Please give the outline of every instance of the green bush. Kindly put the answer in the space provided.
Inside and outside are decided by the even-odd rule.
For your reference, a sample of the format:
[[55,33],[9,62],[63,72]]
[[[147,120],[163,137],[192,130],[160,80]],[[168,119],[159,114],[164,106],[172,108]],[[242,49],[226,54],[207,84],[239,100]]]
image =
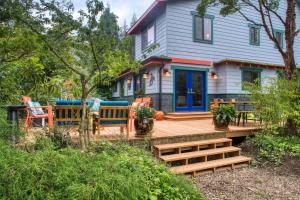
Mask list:
[[257,84],[248,84],[247,87],[249,90],[251,100],[255,103],[256,112],[262,120],[265,130],[277,130],[280,128],[285,135],[300,135],[300,79],[293,80],[289,80],[273,78],[263,80],[263,82],[268,83],[263,85]]
[[18,128],[16,124],[9,124],[7,120],[7,113],[5,109],[0,108],[0,139],[5,140],[11,140],[13,136],[22,136],[24,133],[19,129]]
[[0,140],[0,196],[4,199],[81,199],[85,200],[92,199],[118,200],[139,199],[164,199],[168,200],[179,199],[203,199],[200,194],[185,177],[171,174],[164,165],[160,164],[153,159],[149,153],[140,149],[123,144],[119,144],[103,143],[99,145],[94,145],[88,152],[83,153],[79,150],[68,148],[57,150],[53,149],[48,140],[40,143],[40,146],[45,146],[48,148],[38,148],[42,150],[29,153],[12,147]]
[[290,156],[300,156],[300,138],[296,136],[282,136],[274,134],[260,133],[262,134],[257,134],[254,139],[255,145],[259,150],[258,158],[261,159],[261,158],[266,159],[275,163],[276,164],[280,164],[281,162],[282,157],[287,155]]

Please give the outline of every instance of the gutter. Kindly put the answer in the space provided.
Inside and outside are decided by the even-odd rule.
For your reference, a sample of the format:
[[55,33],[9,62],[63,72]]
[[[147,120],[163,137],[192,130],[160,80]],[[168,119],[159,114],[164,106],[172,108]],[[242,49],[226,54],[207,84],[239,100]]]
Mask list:
[[159,69],[159,109],[161,112],[162,108],[162,71],[164,67],[165,64],[163,60],[161,63],[161,65]]

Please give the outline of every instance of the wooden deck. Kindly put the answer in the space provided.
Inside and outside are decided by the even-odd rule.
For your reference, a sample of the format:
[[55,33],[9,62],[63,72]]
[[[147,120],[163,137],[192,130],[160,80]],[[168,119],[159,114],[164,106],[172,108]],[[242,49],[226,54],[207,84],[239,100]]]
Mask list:
[[[246,127],[240,126],[230,126],[229,131],[219,131],[215,130],[211,119],[206,119],[202,120],[176,121],[166,121],[168,120],[160,121],[155,121],[153,133],[148,137],[151,141],[153,145],[158,144],[172,143],[179,142],[184,142],[198,140],[211,139],[229,137],[236,137],[252,135],[259,130],[258,127],[253,124],[246,124]],[[95,140],[116,140],[124,137],[125,133],[122,137],[122,135],[119,128],[106,128],[101,130],[99,135],[96,134],[93,138]],[[146,138],[136,137],[134,131],[130,133],[129,138],[130,141],[136,141],[143,140]]]

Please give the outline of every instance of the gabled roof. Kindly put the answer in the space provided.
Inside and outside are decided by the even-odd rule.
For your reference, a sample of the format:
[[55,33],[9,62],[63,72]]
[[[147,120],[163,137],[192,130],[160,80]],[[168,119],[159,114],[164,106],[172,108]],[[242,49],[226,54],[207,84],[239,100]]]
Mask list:
[[158,15],[165,9],[166,5],[166,0],[155,0],[152,4],[145,12],[137,21],[127,32],[128,35],[135,34],[144,29],[150,23],[155,19],[157,15]]

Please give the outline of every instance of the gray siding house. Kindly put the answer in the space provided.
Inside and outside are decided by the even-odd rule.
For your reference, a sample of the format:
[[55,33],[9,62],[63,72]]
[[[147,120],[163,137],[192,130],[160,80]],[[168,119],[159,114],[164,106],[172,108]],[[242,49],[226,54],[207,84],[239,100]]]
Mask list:
[[[230,98],[242,99],[246,98],[247,92],[243,87],[243,82],[251,82],[261,77],[261,84],[268,84],[268,77],[277,77],[277,71],[282,69],[284,65],[282,58],[274,44],[268,37],[263,28],[251,24],[238,14],[234,14],[226,17],[220,16],[218,7],[212,7],[208,9],[206,14],[202,19],[195,10],[200,0],[156,0],[127,33],[135,36],[135,58],[143,63],[139,74],[127,72],[119,76],[113,88],[113,99],[125,99],[130,101],[139,96],[152,96],[154,107],[165,112],[198,111],[205,111],[209,109],[209,102],[214,98],[232,99]],[[284,48],[284,32],[283,24],[274,17],[273,22],[274,29]],[[296,63],[300,66],[300,37],[298,36],[295,42],[295,51]],[[260,17],[249,8],[248,17],[260,23]],[[284,17],[286,5],[280,5],[279,12]],[[300,16],[300,4],[297,8],[297,16]],[[300,27],[299,19],[296,26]]]

